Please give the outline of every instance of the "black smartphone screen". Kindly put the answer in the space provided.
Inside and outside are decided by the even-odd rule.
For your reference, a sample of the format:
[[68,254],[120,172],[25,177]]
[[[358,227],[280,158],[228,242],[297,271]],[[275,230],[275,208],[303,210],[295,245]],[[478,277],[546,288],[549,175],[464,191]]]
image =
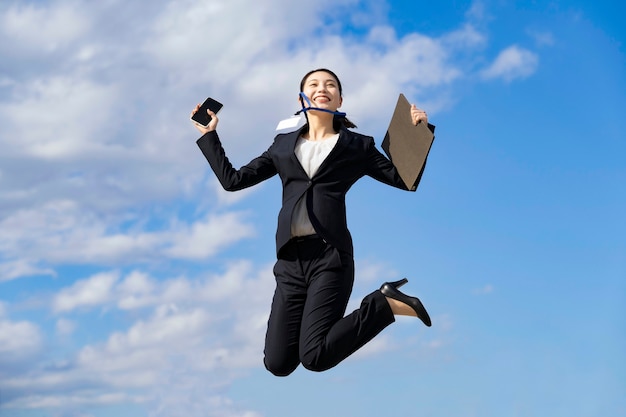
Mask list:
[[217,114],[219,110],[223,107],[223,104],[209,97],[204,102],[201,106],[199,110],[191,117],[192,120],[201,125],[206,127],[211,121],[211,117],[207,113],[207,108]]

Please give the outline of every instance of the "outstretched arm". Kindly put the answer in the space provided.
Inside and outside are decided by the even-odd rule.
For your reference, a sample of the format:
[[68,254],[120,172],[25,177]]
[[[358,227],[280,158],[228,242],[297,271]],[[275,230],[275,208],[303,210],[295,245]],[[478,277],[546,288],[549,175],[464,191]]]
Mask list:
[[[406,183],[402,180],[396,168],[392,162],[374,147],[372,142],[369,152],[369,161],[367,174],[373,178],[384,183],[404,190],[415,191],[421,179],[425,166],[425,162],[416,179],[415,183],[408,188]],[[421,123],[425,123],[430,130],[434,133],[435,126],[428,123],[428,117],[425,111],[418,109],[414,103],[410,107],[410,114],[412,123],[416,126]]]
[[[230,162],[226,155],[216,130],[219,121],[215,113],[208,109],[207,112],[211,118],[210,123],[205,127],[194,122],[195,127],[203,136],[196,141],[198,145],[224,189],[228,191],[234,191],[246,188],[259,183],[271,177],[277,173],[271,157],[267,151],[244,166],[239,169],[235,169]],[[191,113],[192,117],[199,110],[200,104]]]
[[369,145],[368,156],[368,167],[366,174],[376,180],[388,185],[404,190],[409,190],[399,174],[396,168],[389,159],[378,150],[375,145],[373,139]]

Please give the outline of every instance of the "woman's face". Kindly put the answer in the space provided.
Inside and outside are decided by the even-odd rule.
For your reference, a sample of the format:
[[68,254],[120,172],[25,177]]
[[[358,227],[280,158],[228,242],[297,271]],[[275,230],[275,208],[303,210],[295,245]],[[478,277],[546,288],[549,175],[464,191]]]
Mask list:
[[316,107],[335,111],[342,106],[342,99],[337,80],[330,74],[324,71],[318,71],[309,75],[306,80],[303,87],[303,91],[311,102],[312,107]]

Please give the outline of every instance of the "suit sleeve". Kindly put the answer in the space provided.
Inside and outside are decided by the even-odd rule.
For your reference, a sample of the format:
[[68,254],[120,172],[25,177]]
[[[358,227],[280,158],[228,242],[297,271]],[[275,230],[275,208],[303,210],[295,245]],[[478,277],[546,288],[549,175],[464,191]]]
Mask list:
[[228,191],[237,191],[257,184],[275,175],[277,171],[270,154],[269,150],[264,153],[239,169],[234,168],[227,157],[218,136],[216,132],[212,131],[207,133],[197,140],[197,144],[210,165],[223,188]]
[[421,179],[426,163],[424,165],[416,180],[415,189],[409,189],[400,176],[396,168],[391,161],[376,148],[372,138],[371,141],[368,145],[368,163],[366,173],[369,176],[381,182],[406,191],[416,191],[418,185]]

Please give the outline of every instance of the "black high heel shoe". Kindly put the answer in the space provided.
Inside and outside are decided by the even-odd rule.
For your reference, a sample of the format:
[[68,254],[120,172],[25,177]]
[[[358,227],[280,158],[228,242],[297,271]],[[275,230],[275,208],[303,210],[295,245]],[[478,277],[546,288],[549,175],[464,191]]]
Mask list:
[[417,297],[408,296],[397,289],[409,281],[404,277],[402,280],[384,283],[380,288],[381,293],[387,297],[394,299],[410,306],[416,313],[418,318],[422,320],[426,326],[431,327],[431,320],[425,308],[421,302]]

